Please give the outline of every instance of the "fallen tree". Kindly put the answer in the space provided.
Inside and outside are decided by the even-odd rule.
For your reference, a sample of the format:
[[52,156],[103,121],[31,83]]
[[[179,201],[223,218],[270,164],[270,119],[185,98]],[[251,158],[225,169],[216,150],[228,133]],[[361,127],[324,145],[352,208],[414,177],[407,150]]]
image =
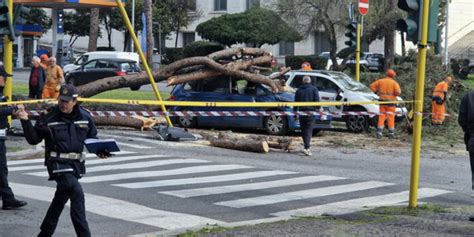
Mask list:
[[[205,57],[194,57],[182,59],[172,63],[160,69],[152,71],[152,75],[155,82],[168,80],[169,85],[218,76],[229,76],[254,82],[267,85],[274,91],[278,92],[278,86],[269,77],[258,74],[250,73],[251,66],[265,66],[271,64],[272,57],[270,53],[264,49],[254,48],[229,48],[211,54]],[[145,71],[137,74],[104,78],[78,87],[80,96],[83,97],[90,97],[105,91],[122,88],[137,87],[151,83]]]

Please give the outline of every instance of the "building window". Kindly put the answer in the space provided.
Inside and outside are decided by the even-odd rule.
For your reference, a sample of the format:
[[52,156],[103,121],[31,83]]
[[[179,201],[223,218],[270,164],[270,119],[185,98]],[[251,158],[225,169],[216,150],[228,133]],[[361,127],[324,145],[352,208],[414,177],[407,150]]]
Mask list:
[[183,32],[183,47],[184,47],[189,44],[195,41],[195,32]]
[[187,0],[186,3],[187,4],[186,7],[188,11],[195,12],[197,8],[196,1],[197,0]]
[[217,11],[227,11],[227,0],[214,0],[214,10]]
[[328,36],[326,32],[322,32],[316,31],[314,35],[314,41],[315,55],[318,55],[322,53],[330,50],[330,45],[328,40]]
[[260,7],[260,0],[246,0],[246,9],[248,10],[252,8],[256,8]]
[[294,55],[294,42],[285,42],[283,41],[279,43],[279,54],[282,55]]

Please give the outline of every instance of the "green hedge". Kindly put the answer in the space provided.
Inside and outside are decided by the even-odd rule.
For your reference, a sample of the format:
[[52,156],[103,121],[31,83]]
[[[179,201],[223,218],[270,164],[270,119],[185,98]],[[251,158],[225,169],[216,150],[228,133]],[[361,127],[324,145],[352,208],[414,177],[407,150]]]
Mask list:
[[168,64],[172,63],[176,61],[184,58],[183,49],[184,48],[165,48],[163,58],[162,64]]
[[184,57],[205,56],[206,56],[217,51],[223,50],[225,47],[217,43],[215,43],[207,41],[195,41],[184,47],[183,52]]
[[310,63],[313,69],[318,70],[323,70],[325,69],[327,64],[327,60],[325,58],[314,55],[307,55],[309,56],[303,55],[297,55],[293,56],[286,56],[285,59],[285,63],[287,67],[291,67],[294,71],[301,68],[301,64],[306,61]]

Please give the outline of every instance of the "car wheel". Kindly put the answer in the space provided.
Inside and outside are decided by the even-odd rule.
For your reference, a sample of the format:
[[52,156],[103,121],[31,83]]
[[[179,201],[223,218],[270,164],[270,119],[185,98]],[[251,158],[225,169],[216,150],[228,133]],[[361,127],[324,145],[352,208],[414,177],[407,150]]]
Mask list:
[[271,135],[284,135],[288,133],[288,122],[286,117],[284,116],[272,115],[264,118],[264,127],[267,133]]
[[[346,116],[346,125],[347,129],[351,132],[357,133],[361,133],[368,130],[369,126],[369,120],[368,116],[364,115],[350,115]],[[356,112],[360,111],[362,110],[353,110],[351,111]]]
[[136,91],[140,89],[141,86],[132,86],[129,88],[133,91]]
[[[196,117],[190,116],[180,116],[176,118],[177,125],[180,127],[187,128],[191,128],[196,127],[197,124]],[[190,110],[184,109],[181,110],[181,112],[185,111],[189,111]]]

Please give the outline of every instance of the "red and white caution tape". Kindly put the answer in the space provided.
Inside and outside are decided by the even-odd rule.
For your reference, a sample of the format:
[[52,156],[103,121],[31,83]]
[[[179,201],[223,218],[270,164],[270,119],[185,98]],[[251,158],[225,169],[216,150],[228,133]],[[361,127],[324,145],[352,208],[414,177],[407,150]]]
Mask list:
[[[159,111],[90,111],[92,116],[105,117],[116,117],[135,116],[154,117],[167,115],[167,116],[190,117],[209,117],[232,116],[236,117],[259,116],[297,116],[295,115],[306,116],[310,115],[319,116],[338,116],[336,117],[345,116],[367,116],[374,117],[382,113],[377,113],[361,111],[332,112],[300,111],[295,112],[283,111],[169,111],[165,112]],[[36,111],[28,111],[28,115],[38,116],[40,112]],[[386,114],[404,115],[404,112],[387,112]],[[455,114],[445,114],[445,116],[458,116]],[[432,113],[422,113],[422,115],[429,115]]]

